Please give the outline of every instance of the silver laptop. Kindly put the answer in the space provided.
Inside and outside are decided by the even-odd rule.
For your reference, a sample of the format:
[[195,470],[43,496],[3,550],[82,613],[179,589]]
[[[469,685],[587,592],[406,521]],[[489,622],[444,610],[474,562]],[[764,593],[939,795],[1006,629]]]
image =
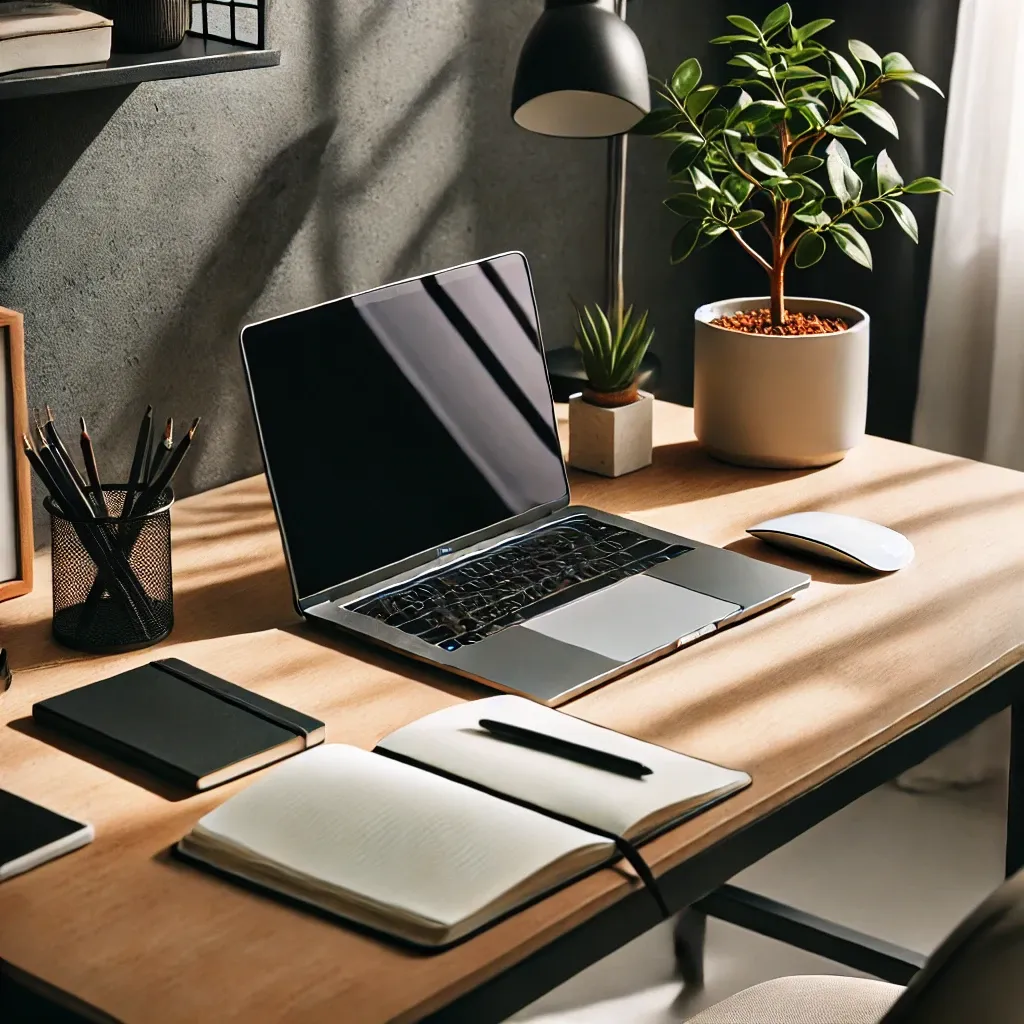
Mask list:
[[810,577],[570,502],[529,269],[522,253],[506,254],[375,289],[245,327],[241,346],[265,464],[298,609],[308,621],[336,628],[498,689],[556,705],[624,672],[774,605],[808,585]]

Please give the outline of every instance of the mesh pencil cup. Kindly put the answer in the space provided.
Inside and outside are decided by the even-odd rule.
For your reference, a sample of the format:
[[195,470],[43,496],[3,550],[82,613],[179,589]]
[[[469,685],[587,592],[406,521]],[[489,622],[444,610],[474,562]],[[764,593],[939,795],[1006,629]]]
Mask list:
[[168,636],[173,626],[173,607],[170,510],[174,494],[168,487],[148,513],[118,519],[126,494],[125,486],[109,485],[102,488],[110,516],[88,520],[72,519],[48,496],[43,503],[50,516],[52,544],[53,636],[61,645],[93,653],[117,653],[149,647]]

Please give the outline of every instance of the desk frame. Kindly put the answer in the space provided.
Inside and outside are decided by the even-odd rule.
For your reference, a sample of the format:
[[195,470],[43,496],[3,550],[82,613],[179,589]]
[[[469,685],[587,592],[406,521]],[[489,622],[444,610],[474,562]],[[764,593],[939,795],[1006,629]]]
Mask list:
[[[844,807],[913,766],[1007,707],[1013,707],[1011,766],[1007,821],[1007,875],[1021,868],[1024,851],[1024,663],[1010,669],[803,794],[663,874],[658,881],[670,909],[676,911],[696,905],[702,912],[727,919],[742,916],[736,923],[866,971],[906,983],[921,966],[922,956],[754,895],[753,901],[736,897],[741,891],[725,885],[727,880]],[[660,922],[659,914],[646,891],[639,889],[496,977],[425,1019],[432,1024],[481,1024],[503,1020]]]
[[[692,910],[693,914],[714,917],[894,983],[906,985],[925,964],[925,956],[735,886],[725,885],[698,902]],[[1011,738],[1006,820],[1005,875],[1008,879],[1024,866],[1024,703],[1016,698],[1011,707]],[[686,944],[688,934],[699,937],[684,951],[690,962],[702,963],[704,929],[698,924],[677,932],[677,944]],[[1014,672],[1020,676],[1024,668],[1018,667]]]

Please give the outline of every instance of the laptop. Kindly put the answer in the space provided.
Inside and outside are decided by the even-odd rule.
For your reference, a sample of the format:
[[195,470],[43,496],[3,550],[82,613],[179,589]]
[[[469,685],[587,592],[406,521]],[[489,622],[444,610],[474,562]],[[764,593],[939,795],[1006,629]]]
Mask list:
[[522,253],[512,252],[374,289],[250,325],[241,332],[241,349],[262,452],[298,610],[310,623],[337,629],[492,687],[552,706],[782,601],[808,585],[810,577],[594,509],[571,504],[528,262]]

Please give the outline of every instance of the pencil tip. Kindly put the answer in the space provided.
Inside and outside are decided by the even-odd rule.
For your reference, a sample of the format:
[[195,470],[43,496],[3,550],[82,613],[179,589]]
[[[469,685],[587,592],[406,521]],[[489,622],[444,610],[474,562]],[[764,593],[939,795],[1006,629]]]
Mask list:
[[190,428],[189,433],[190,436],[194,435],[201,420],[201,417],[196,417],[193,422]]

